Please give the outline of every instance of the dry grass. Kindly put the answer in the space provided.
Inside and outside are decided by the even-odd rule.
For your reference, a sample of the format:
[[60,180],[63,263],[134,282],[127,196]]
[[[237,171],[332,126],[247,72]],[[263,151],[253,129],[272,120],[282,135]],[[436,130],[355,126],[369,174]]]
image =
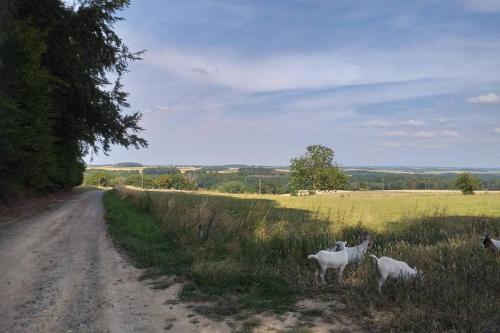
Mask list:
[[[161,228],[191,260],[186,260],[193,282],[183,294],[187,297],[216,301],[225,316],[244,308],[259,311],[278,307],[286,310],[297,296],[318,293],[331,294],[344,300],[352,316],[368,316],[379,311],[393,313],[391,327],[399,331],[441,331],[445,330],[482,331],[500,327],[499,275],[500,257],[480,248],[480,237],[486,232],[500,236],[500,194],[465,196],[457,194],[359,193],[298,197],[177,193],[148,193],[139,191],[123,190],[120,195],[135,206],[155,216]],[[361,266],[348,269],[346,276],[346,286],[341,288],[331,281],[326,289],[318,290],[311,285],[313,265],[305,259],[307,255],[329,245],[336,239],[344,239],[355,244],[360,234],[367,231],[375,237],[374,254],[393,256],[425,271],[425,280],[389,283],[384,287],[385,296],[380,299],[375,290],[375,275],[372,263],[368,259]]]

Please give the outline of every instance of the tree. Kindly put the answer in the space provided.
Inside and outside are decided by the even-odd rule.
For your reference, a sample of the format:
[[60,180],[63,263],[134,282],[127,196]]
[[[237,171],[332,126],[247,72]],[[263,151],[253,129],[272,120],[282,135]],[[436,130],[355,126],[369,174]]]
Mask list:
[[475,194],[474,190],[479,186],[480,182],[478,179],[467,172],[461,174],[456,178],[455,183],[456,188],[460,189],[464,195],[473,195]]
[[[113,24],[121,19],[116,14],[128,6],[129,0],[81,0],[77,7],[69,7],[59,0],[3,0],[0,9],[0,171],[2,175],[0,197],[6,197],[6,188],[20,188],[50,191],[74,186],[82,183],[84,167],[83,157],[90,151],[107,153],[112,144],[138,148],[147,146],[147,142],[136,134],[143,129],[138,125],[142,115],[138,112],[124,113],[130,106],[127,101],[128,94],[124,91],[121,82],[130,62],[140,59],[140,53],[132,53],[113,30]],[[110,75],[116,79],[108,80]]]
[[169,189],[188,190],[192,190],[196,187],[180,173],[174,174],[168,174],[159,176],[153,181],[153,185],[159,188]]
[[311,145],[306,148],[306,152],[303,156],[291,159],[290,170],[290,183],[292,188],[296,190],[302,189],[309,190],[336,190],[344,188],[347,182],[347,178],[343,171],[333,162],[334,155],[334,151],[330,148],[320,145]]
[[220,184],[217,189],[221,192],[230,193],[242,193],[246,192],[247,188],[245,184],[241,181],[235,180],[231,181],[230,181]]
[[109,186],[112,179],[112,176],[108,174],[104,173],[95,173],[97,174],[93,174],[88,180],[88,184],[97,186],[101,186],[105,187]]
[[54,139],[52,129],[55,115],[50,97],[51,89],[50,82],[54,79],[45,68],[41,67],[42,57],[45,52],[45,45],[41,40],[43,36],[37,29],[33,28],[28,20],[18,20],[16,21],[7,21],[3,27],[5,32],[0,50],[0,171],[2,175],[0,182],[0,188],[5,189],[17,186],[25,186],[35,189],[52,188],[55,175],[55,166]]
[[180,173],[180,171],[178,168],[174,167],[147,167],[149,168],[144,168],[143,171],[144,174],[153,175],[168,175]]

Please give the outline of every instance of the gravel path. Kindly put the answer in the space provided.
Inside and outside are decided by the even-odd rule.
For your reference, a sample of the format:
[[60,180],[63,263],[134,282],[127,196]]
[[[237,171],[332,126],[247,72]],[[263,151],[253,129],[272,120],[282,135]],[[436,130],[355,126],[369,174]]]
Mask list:
[[106,235],[103,218],[102,191],[92,191],[75,195],[49,210],[23,220],[0,227],[0,332],[163,332],[169,328],[182,332],[225,331],[227,326],[208,322],[201,318],[193,323],[194,315],[182,305],[172,305],[181,286],[177,283],[165,290],[153,290],[143,281],[139,281],[140,271],[130,266],[115,249]]

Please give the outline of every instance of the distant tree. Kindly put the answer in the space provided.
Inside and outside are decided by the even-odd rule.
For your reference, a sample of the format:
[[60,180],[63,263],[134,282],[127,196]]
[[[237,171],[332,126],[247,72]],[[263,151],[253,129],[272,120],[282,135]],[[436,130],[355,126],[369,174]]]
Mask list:
[[343,171],[333,161],[334,155],[334,151],[330,148],[320,145],[311,145],[306,148],[306,153],[302,156],[291,160],[290,169],[290,184],[293,189],[297,190],[301,189],[314,190],[334,190],[343,189],[347,182],[347,178]]
[[459,189],[461,190],[464,195],[472,195],[476,192],[473,191],[479,186],[480,182],[478,179],[467,172],[461,174],[456,178],[455,182],[455,186]]
[[158,188],[162,188],[167,189],[171,188],[172,184],[172,180],[170,176],[171,175],[162,175],[158,177],[153,181],[153,185]]
[[142,167],[143,165],[143,164],[135,162],[122,162],[114,164],[119,167]]
[[178,168],[174,167],[149,167],[143,169],[144,174],[153,175],[160,175],[175,174],[180,173],[180,170]]
[[154,179],[149,175],[143,175],[136,173],[132,173],[126,177],[126,185],[134,186],[135,187],[142,187],[143,184],[145,188],[152,188],[154,184],[153,183]]
[[95,173],[97,174],[93,174],[88,181],[88,184],[98,186],[102,186],[106,187],[109,186],[112,179],[113,178],[109,175],[104,173]]
[[243,182],[236,180],[233,181],[230,181],[220,184],[217,189],[221,192],[230,193],[242,193],[246,192],[247,188],[245,184]]
[[114,187],[117,187],[126,185],[126,177],[122,176],[119,176],[110,180],[110,185]]
[[195,189],[195,185],[187,179],[180,173],[170,174],[158,176],[153,182],[153,185],[158,188],[169,189],[187,190],[191,190]]

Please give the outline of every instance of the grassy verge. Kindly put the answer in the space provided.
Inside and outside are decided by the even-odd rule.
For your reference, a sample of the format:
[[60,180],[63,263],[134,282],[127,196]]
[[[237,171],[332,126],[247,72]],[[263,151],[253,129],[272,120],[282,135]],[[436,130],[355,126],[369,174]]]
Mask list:
[[104,194],[104,202],[106,210],[106,218],[108,222],[108,229],[115,242],[129,253],[135,265],[140,268],[154,268],[158,273],[171,274],[182,274],[188,273],[192,258],[189,254],[176,248],[175,240],[156,222],[154,217],[138,210],[125,201],[120,200],[113,192],[109,191]]
[[298,292],[291,289],[283,278],[270,272],[260,271],[245,267],[235,260],[229,259],[211,258],[212,254],[200,240],[193,246],[188,246],[180,240],[183,233],[179,230],[173,232],[164,227],[157,218],[135,207],[130,203],[121,199],[113,191],[108,191],[104,197],[108,229],[115,242],[129,253],[135,265],[140,268],[146,268],[155,274],[167,274],[184,275],[190,278],[191,282],[186,285],[181,294],[182,299],[192,301],[208,301],[214,303],[210,305],[201,305],[196,308],[198,312],[215,317],[221,317],[235,314],[243,310],[262,311],[272,309],[276,311],[288,309],[293,303]]
[[[351,244],[357,243],[357,237],[368,230],[376,240],[372,252],[378,256],[385,255],[405,261],[425,271],[425,278],[419,281],[388,282],[384,287],[384,296],[380,297],[375,289],[375,271],[370,259],[357,267],[350,267],[346,272],[346,286],[340,288],[331,280],[327,288],[320,290],[321,294],[343,300],[350,315],[368,316],[376,310],[391,314],[390,327],[397,331],[440,331],[450,330],[483,332],[500,328],[500,284],[500,256],[488,252],[480,247],[480,237],[485,232],[500,235],[500,202],[497,197],[488,196],[469,198],[454,196],[432,198],[415,196],[393,197],[390,193],[384,196],[316,197],[321,206],[314,209],[313,198],[297,198],[229,196],[201,194],[124,191],[106,193],[105,199],[111,233],[120,244],[132,253],[139,267],[152,267],[160,272],[188,275],[191,281],[182,292],[182,298],[190,300],[211,301],[213,305],[201,305],[196,310],[207,315],[223,317],[248,309],[255,311],[290,309],[297,297],[319,292],[312,284],[313,265],[306,260],[307,255],[329,245],[336,239],[345,239]],[[383,218],[386,209],[392,213],[390,218]],[[399,202],[401,212],[392,206]],[[373,215],[366,212],[366,206],[373,210]]]

